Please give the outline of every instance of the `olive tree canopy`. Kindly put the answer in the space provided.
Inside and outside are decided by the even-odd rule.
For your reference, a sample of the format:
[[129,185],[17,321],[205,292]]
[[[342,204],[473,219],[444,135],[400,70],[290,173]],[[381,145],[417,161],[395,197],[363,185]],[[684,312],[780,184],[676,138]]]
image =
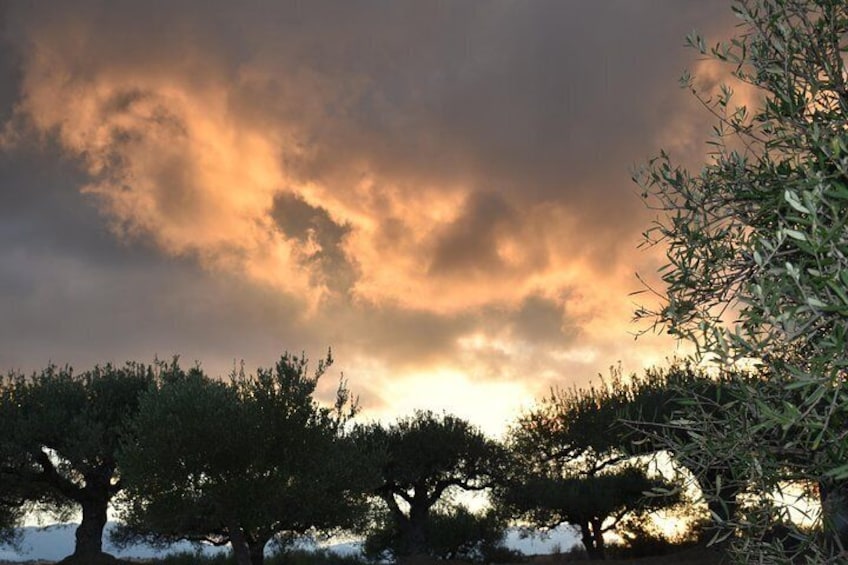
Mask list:
[[127,431],[129,422],[138,409],[139,395],[151,385],[156,367],[130,363],[121,368],[108,365],[77,374],[70,368],[50,367],[31,376],[12,374],[3,380],[0,398],[0,459],[0,496],[4,501],[37,503],[40,509],[55,512],[60,517],[68,517],[78,510],[82,520],[76,532],[75,552],[68,562],[93,563],[111,560],[102,551],[102,536],[109,504],[123,487],[116,459],[120,443]]
[[185,372],[175,364],[142,399],[139,414],[119,457],[126,486],[125,527],[118,533],[118,540],[127,543],[141,539],[166,543],[179,539],[207,541],[217,545],[231,544],[239,565],[262,565],[266,544],[273,539],[285,543],[291,537],[352,527],[363,514],[366,489],[364,470],[345,435],[345,424],[357,409],[342,381],[332,406],[324,406],[314,398],[317,383],[332,361],[328,355],[310,375],[306,358],[285,354],[271,369],[259,369],[255,375],[236,374],[229,382],[210,379],[197,367]]
[[416,412],[412,417],[402,418],[388,426],[377,424],[361,427],[358,431],[358,442],[375,468],[379,483],[373,491],[388,508],[391,525],[395,538],[388,548],[397,555],[433,554],[434,545],[427,535],[434,530],[431,526],[431,515],[435,506],[456,491],[480,491],[491,487],[502,468],[503,454],[499,445],[463,419],[450,415],[438,415],[431,412]]
[[614,530],[626,516],[643,515],[678,503],[679,496],[644,496],[650,490],[674,492],[673,484],[661,477],[649,475],[646,466],[631,449],[632,431],[623,419],[633,402],[632,390],[621,377],[620,370],[613,370],[611,381],[586,389],[556,389],[519,418],[508,434],[507,445],[511,456],[509,471],[494,492],[495,505],[509,515],[543,528],[551,528],[566,523],[578,528],[586,551],[591,559],[605,559],[604,533]]

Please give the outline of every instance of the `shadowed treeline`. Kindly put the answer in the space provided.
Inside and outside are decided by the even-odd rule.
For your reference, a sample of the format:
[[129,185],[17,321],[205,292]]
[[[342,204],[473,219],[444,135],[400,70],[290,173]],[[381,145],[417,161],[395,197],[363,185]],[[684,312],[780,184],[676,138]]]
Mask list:
[[[107,507],[115,507],[122,522],[111,537],[119,546],[141,541],[161,547],[182,539],[230,546],[238,565],[262,565],[268,546],[290,551],[296,539],[347,532],[363,537],[366,559],[403,561],[413,556],[509,563],[520,556],[503,545],[506,529],[515,522],[548,529],[566,523],[578,529],[588,557],[601,560],[609,554],[604,534],[617,532],[630,555],[668,550],[670,544],[648,525],[655,510],[690,505],[673,476],[656,472],[649,455],[661,448],[654,436],[627,423],[649,413],[644,426],[666,423],[675,411],[671,386],[709,381],[685,366],[624,380],[621,375],[590,389],[555,390],[513,424],[503,443],[487,437],[470,423],[451,415],[420,411],[389,424],[357,422],[357,401],[341,380],[333,404],[326,406],[314,399],[317,384],[334,360],[328,355],[310,372],[306,358],[284,354],[275,365],[249,376],[240,370],[224,380],[209,378],[198,365],[184,370],[177,361],[100,367],[80,373],[51,366],[34,375],[9,374],[2,383],[0,422],[10,433],[2,439],[3,532],[14,542],[14,527],[27,510],[49,511],[60,517],[82,510],[75,551],[64,563],[115,562],[101,550]],[[473,511],[456,499],[461,492],[485,492],[489,509]]]

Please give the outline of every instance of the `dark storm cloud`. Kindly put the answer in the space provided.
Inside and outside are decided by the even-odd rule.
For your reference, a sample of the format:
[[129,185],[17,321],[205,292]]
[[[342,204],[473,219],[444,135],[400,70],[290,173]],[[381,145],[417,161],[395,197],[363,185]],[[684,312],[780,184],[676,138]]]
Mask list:
[[0,366],[3,372],[11,369],[32,371],[52,362],[84,368],[102,362],[144,361],[180,355],[189,363],[198,360],[218,374],[226,372],[238,358],[268,364],[289,344],[320,354],[330,343],[291,322],[302,318],[302,307],[290,298],[229,276],[210,277],[208,272],[198,270],[192,261],[164,260],[159,252],[142,242],[127,243],[115,239],[91,200],[79,194],[80,173],[54,155],[52,160],[21,150],[0,155],[0,311]]
[[[727,19],[725,2],[667,1],[647,4],[627,1],[594,2],[380,3],[301,2],[274,6],[250,3],[237,9],[229,3],[180,4],[167,10],[151,10],[137,4],[85,3],[48,10],[33,21],[38,8],[23,9],[25,23],[39,29],[61,30],[69,18],[83,26],[88,55],[111,67],[155,69],[160,61],[176,60],[178,68],[202,81],[210,69],[233,78],[249,63],[280,73],[272,82],[237,86],[229,103],[241,113],[295,120],[297,140],[310,154],[289,164],[308,181],[326,178],[342,168],[346,176],[362,162],[384,174],[419,180],[431,178],[436,186],[462,178],[476,191],[493,187],[531,202],[548,201],[577,210],[581,229],[609,222],[600,239],[613,242],[645,218],[627,178],[627,167],[650,151],[666,126],[662,113],[672,121],[686,98],[669,96],[675,76],[685,65],[682,37],[696,24]],[[189,183],[164,171],[173,182],[169,195]],[[326,107],[314,108],[306,101],[311,96]],[[609,246],[595,249],[599,255],[610,251]]]
[[357,266],[345,253],[343,247],[344,238],[350,231],[350,226],[336,223],[325,209],[310,205],[297,195],[289,193],[281,193],[275,197],[271,215],[278,227],[287,237],[296,238],[304,244],[313,241],[317,248],[309,255],[307,260],[318,267],[316,273],[331,290],[344,294],[348,293],[352,287],[357,276]]
[[513,331],[515,336],[525,342],[545,346],[557,345],[561,346],[574,341],[577,336],[578,326],[571,321],[565,322],[565,313],[561,304],[546,298],[537,296],[529,296],[522,304],[512,318]]
[[[381,307],[343,306],[328,312],[329,316],[318,323],[323,330],[317,334],[327,336],[330,342],[354,345],[358,351],[379,351],[381,359],[389,361],[393,367],[407,369],[425,369],[466,355],[466,360],[475,364],[484,361],[496,363],[500,360],[508,363],[509,356],[483,344],[480,350],[467,354],[463,352],[463,339],[476,336],[484,339],[513,344],[536,353],[544,348],[562,348],[573,344],[579,335],[579,328],[569,316],[562,302],[539,296],[531,296],[516,306],[493,306],[474,311],[451,315],[386,306]],[[501,375],[511,379],[517,376],[506,370]]]
[[470,271],[482,271],[494,274],[506,267],[502,259],[498,254],[498,240],[500,235],[514,231],[518,225],[517,213],[497,194],[476,192],[471,194],[463,210],[457,218],[447,226],[437,237],[432,263],[430,264],[429,273],[437,276],[444,273],[455,274]]
[[[87,261],[102,265],[152,264],[160,260],[159,254],[147,245],[139,245],[131,256],[126,255],[127,250],[110,232],[106,224],[107,220],[99,213],[93,198],[79,194],[79,188],[87,179],[77,168],[63,160],[56,147],[48,146],[39,148],[31,146],[12,151],[0,152],[0,191],[2,202],[0,209],[0,247],[46,253],[60,257],[85,257]],[[6,264],[5,269],[14,270],[15,266]]]
[[626,176],[614,186],[598,187],[595,180],[608,162],[628,163],[644,154],[666,126],[657,114],[673,115],[683,108],[672,83],[685,64],[682,37],[696,24],[716,15],[726,20],[723,2],[558,2],[441,4],[443,9],[430,11],[416,3],[412,9],[389,11],[376,18],[355,18],[340,41],[317,31],[311,47],[322,54],[320,69],[334,77],[364,77],[363,93],[341,118],[341,137],[323,143],[313,170],[333,169],[329,162],[362,151],[382,169],[416,177],[449,178],[461,169],[483,183],[496,183],[507,191],[527,194],[536,199],[550,197],[586,206],[594,221],[609,211],[609,202],[598,204],[597,189],[619,197],[629,188]]

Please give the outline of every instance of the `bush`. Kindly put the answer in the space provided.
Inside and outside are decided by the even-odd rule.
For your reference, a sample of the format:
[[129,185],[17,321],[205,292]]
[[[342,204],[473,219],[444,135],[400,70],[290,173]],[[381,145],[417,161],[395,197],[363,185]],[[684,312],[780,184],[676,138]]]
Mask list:
[[527,561],[527,557],[522,553],[520,551],[511,549],[504,546],[496,546],[492,547],[483,548],[482,554],[483,562],[488,564],[503,563],[521,563]]
[[316,550],[286,548],[282,550],[270,558],[266,559],[266,565],[366,565],[368,562],[365,558],[357,554],[347,555],[341,555],[328,549],[314,549]]
[[630,559],[664,555],[674,553],[703,543],[705,522],[695,522],[691,524],[689,529],[681,534],[671,537],[666,536],[654,525],[642,519],[633,519],[625,521],[621,528],[623,542],[609,545],[608,553],[610,557]]
[[[265,560],[266,565],[367,565],[368,561],[358,555],[340,555],[328,549],[304,549],[284,548]],[[235,560],[231,553],[224,553],[213,556],[207,556],[198,551],[196,552],[185,551],[168,555],[160,561],[155,561],[156,565],[235,565]]]
[[212,556],[203,555],[199,550],[194,552],[188,551],[177,552],[167,555],[160,561],[154,562],[158,565],[235,565],[235,558],[229,553],[222,553]]

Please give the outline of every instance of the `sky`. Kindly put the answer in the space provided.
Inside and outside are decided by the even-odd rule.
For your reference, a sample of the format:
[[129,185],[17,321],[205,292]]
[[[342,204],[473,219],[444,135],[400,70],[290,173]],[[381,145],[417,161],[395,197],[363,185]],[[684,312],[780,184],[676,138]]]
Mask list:
[[637,249],[652,219],[630,174],[662,147],[683,162],[700,163],[706,150],[710,116],[676,82],[684,69],[691,69],[704,89],[716,85],[720,71],[683,44],[693,28],[713,39],[727,38],[735,23],[727,2],[698,0],[368,1],[207,2],[0,2],[0,372],[37,370],[52,362],[84,370],[98,363],[180,358],[185,365],[199,362],[212,375],[226,375],[242,359],[249,369],[270,365],[286,350],[318,359],[331,347],[335,361],[320,390],[328,399],[343,372],[368,418],[395,418],[422,409],[453,412],[496,434],[552,387],[584,386],[618,362],[627,373],[686,352],[664,335],[635,336],[636,272],[654,281],[663,249]]

